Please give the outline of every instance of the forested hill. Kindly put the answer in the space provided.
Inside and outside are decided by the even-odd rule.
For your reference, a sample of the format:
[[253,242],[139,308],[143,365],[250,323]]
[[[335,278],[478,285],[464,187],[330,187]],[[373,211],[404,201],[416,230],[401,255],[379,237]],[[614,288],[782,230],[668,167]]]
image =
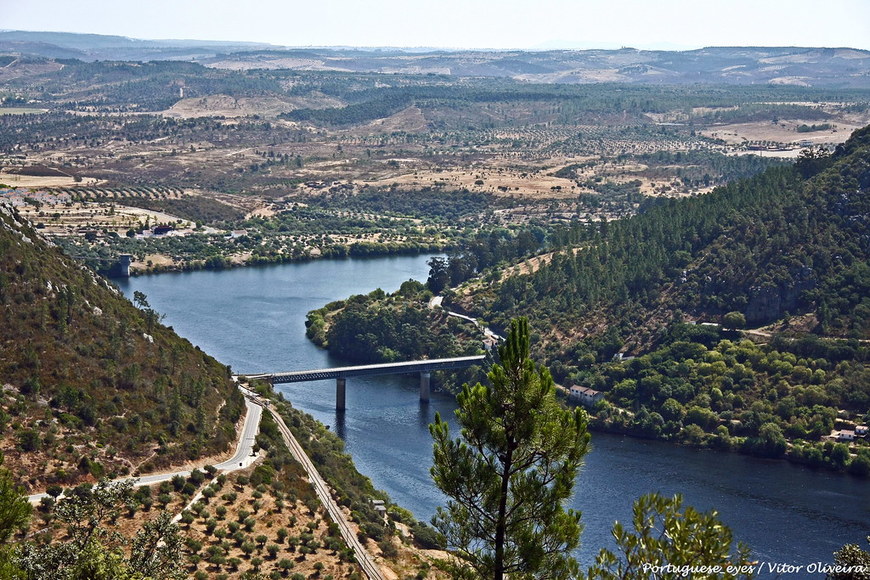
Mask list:
[[563,247],[522,267],[502,271],[500,282],[492,271],[463,290],[449,292],[445,303],[482,317],[499,330],[514,316],[527,315],[535,328],[536,357],[549,366],[556,381],[564,385],[582,385],[604,392],[606,397],[593,411],[592,427],[699,446],[734,450],[870,476],[870,440],[859,437],[851,444],[830,440],[834,430],[853,430],[870,422],[870,202],[870,127],[858,131],[831,156],[811,151],[793,167],[777,168],[718,189],[706,196],[654,203],[635,218],[567,229],[554,237]]
[[234,425],[244,411],[243,399],[231,380],[226,368],[160,323],[160,315],[148,306],[146,297],[140,297],[137,309],[107,282],[61,254],[10,208],[0,204],[0,381],[0,436],[7,466],[30,489],[149,470],[224,451],[235,438]]
[[571,351],[577,341],[606,334],[614,347],[640,351],[652,344],[657,331],[676,318],[720,323],[728,312],[741,313],[749,326],[766,325],[786,317],[791,323],[800,320],[803,329],[819,335],[858,338],[870,338],[870,200],[870,127],[858,131],[830,157],[814,151],[802,157],[794,167],[777,168],[695,198],[655,202],[635,218],[589,226],[577,225],[559,234],[564,247],[532,274],[508,276],[493,287],[461,300],[461,304],[502,328],[516,315],[528,315],[542,334],[560,342],[563,354]]

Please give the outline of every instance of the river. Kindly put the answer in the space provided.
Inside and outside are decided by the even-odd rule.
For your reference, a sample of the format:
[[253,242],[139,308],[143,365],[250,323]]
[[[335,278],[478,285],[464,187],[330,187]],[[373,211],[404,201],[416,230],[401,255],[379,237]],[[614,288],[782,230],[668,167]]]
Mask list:
[[[580,473],[570,507],[581,510],[585,527],[578,557],[588,565],[601,546],[613,546],[610,530],[615,519],[630,523],[632,502],[645,492],[682,493],[686,503],[701,510],[716,509],[737,538],[751,546],[758,561],[802,565],[832,561],[832,553],[845,543],[857,543],[867,549],[865,538],[870,534],[870,496],[868,482],[841,475],[814,471],[782,462],[682,448],[662,443],[594,433],[593,446]],[[428,256],[401,256],[384,258],[329,260],[242,269],[161,274],[118,281],[128,298],[137,290],[145,293],[152,307],[166,315],[165,323],[239,373],[274,372],[346,365],[310,343],[304,336],[305,313],[331,301],[381,288],[390,293],[407,279],[426,280]],[[347,411],[341,416],[334,411],[335,381],[277,386],[293,404],[331,427],[342,437],[359,470],[420,519],[427,521],[443,499],[429,478],[432,444],[427,427],[436,412],[452,421],[455,404],[451,396],[435,393],[428,405],[418,403],[418,378],[389,376],[347,380]],[[802,573],[783,577],[808,577]]]

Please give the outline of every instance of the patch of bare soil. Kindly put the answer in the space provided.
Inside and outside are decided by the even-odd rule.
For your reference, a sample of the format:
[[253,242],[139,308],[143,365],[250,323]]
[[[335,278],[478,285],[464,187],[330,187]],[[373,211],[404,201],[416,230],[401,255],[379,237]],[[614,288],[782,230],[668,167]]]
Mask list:
[[728,145],[745,145],[751,142],[772,142],[793,147],[796,155],[799,151],[799,143],[806,141],[816,144],[837,144],[845,142],[853,131],[861,127],[848,122],[831,122],[832,129],[825,131],[798,133],[797,127],[804,124],[811,125],[819,121],[792,120],[783,120],[777,123],[766,121],[711,126],[700,131],[704,136],[725,141]]
[[103,183],[99,180],[94,178],[83,178],[80,182],[76,182],[73,175],[40,176],[24,175],[7,172],[5,169],[0,171],[0,183],[13,187],[32,188],[67,187],[97,186]]
[[539,198],[568,198],[577,196],[580,190],[572,180],[553,176],[542,172],[530,172],[519,170],[485,167],[487,168],[458,168],[445,170],[435,169],[422,169],[409,173],[403,173],[382,178],[370,184],[387,187],[395,184],[400,187],[414,188],[429,187],[437,189],[444,188],[447,192],[458,188],[476,192],[489,193],[494,195]]
[[[504,270],[503,277],[509,277],[516,275],[525,275],[536,272],[544,265],[550,263],[557,252],[549,252],[551,253],[542,254],[528,259],[516,265]],[[576,256],[578,252],[583,248],[580,247],[570,249],[572,255]]]
[[55,61],[41,60],[36,60],[24,58],[18,58],[4,66],[0,67],[0,83],[5,83],[17,78],[46,74],[63,69],[63,65]]
[[191,118],[220,116],[232,118],[258,115],[272,117],[292,109],[298,108],[285,101],[276,98],[266,97],[234,97],[227,95],[218,94],[203,97],[187,98],[180,100],[162,114],[166,117],[177,118]]
[[163,254],[147,254],[142,261],[136,260],[132,262],[130,267],[131,271],[138,272],[148,271],[154,268],[171,268],[175,266],[175,261],[170,257]]
[[427,128],[427,121],[418,107],[414,106],[405,109],[391,116],[373,121],[359,128],[352,131],[351,133],[369,135],[397,132],[403,131],[411,133],[424,132]]

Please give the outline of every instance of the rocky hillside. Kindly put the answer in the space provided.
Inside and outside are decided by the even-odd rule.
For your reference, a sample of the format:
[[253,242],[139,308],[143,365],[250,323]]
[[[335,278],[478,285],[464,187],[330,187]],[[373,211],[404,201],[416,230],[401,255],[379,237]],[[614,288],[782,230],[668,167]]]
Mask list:
[[8,467],[32,490],[51,484],[65,484],[146,471],[225,451],[235,439],[235,425],[244,409],[242,397],[231,381],[227,368],[160,323],[160,315],[148,306],[144,295],[136,308],[109,283],[63,255],[9,207],[0,205],[0,380],[0,436]]

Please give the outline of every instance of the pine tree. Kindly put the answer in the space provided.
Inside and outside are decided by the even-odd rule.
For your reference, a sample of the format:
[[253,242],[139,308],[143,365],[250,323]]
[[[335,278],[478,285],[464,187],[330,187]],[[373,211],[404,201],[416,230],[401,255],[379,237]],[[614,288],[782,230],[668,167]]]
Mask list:
[[615,553],[607,549],[601,549],[594,565],[587,571],[586,580],[635,580],[688,577],[725,580],[745,580],[753,578],[761,566],[750,561],[750,550],[744,545],[739,543],[736,550],[732,550],[732,534],[730,529],[720,521],[716,511],[702,513],[689,506],[683,507],[681,495],[669,498],[656,493],[641,496],[634,505],[631,531],[617,521],[611,531],[619,550]]
[[434,465],[431,472],[436,484],[449,498],[446,508],[439,508],[433,522],[457,557],[454,576],[501,579],[508,575],[513,578],[572,578],[578,575],[578,564],[569,554],[578,546],[581,529],[579,512],[564,509],[563,503],[571,495],[577,471],[588,448],[587,416],[582,409],[568,410],[557,402],[553,379],[547,369],[536,365],[529,357],[529,333],[527,319],[512,320],[509,337],[498,351],[500,360],[488,374],[490,385],[465,385],[458,399],[457,418],[462,428],[460,439],[451,440],[448,425],[438,414],[430,429],[434,439]]

